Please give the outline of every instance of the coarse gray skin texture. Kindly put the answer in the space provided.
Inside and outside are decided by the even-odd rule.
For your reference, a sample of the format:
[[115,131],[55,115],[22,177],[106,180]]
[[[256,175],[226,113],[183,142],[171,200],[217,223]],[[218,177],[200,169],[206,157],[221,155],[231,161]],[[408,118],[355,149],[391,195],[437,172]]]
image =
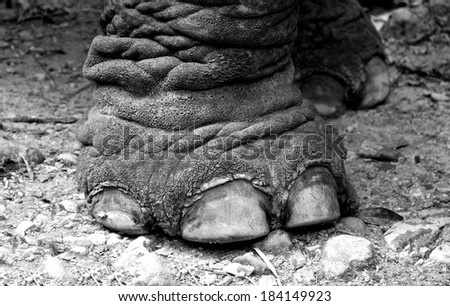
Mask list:
[[298,35],[297,28],[304,1],[240,1],[236,0],[194,1],[124,1],[110,0],[100,20],[106,35],[94,38],[84,69],[85,76],[96,83],[95,97],[97,104],[90,112],[88,120],[80,129],[78,137],[83,145],[79,162],[80,187],[90,198],[104,188],[114,187],[128,194],[140,204],[144,215],[152,216],[160,228],[170,235],[178,235],[183,208],[193,202],[198,194],[217,185],[235,179],[246,179],[270,197],[270,227],[274,229],[282,226],[283,213],[292,183],[308,168],[318,165],[328,167],[336,180],[341,212],[344,216],[357,208],[357,198],[347,179],[344,168],[345,150],[331,149],[336,142],[337,132],[326,127],[312,105],[301,97],[300,90],[294,84],[295,69],[291,57],[291,49]]

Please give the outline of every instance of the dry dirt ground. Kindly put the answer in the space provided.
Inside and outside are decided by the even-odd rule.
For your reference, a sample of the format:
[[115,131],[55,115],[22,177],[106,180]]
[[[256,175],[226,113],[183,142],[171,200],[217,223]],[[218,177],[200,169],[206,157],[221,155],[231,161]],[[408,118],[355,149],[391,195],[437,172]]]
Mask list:
[[[19,169],[0,172],[0,285],[126,285],[132,283],[132,276],[114,271],[113,264],[134,238],[111,233],[94,222],[88,213],[83,195],[77,190],[75,161],[80,149],[75,134],[93,104],[91,84],[82,77],[82,66],[92,38],[100,33],[97,20],[101,8],[91,3],[82,7],[68,7],[65,15],[25,20],[20,23],[3,21],[0,25],[0,111],[1,133],[27,146],[39,149],[46,157],[44,162],[29,169],[23,163]],[[346,135],[345,141],[348,149],[347,172],[361,200],[362,209],[384,206],[408,219],[424,218],[437,213],[445,214],[450,208],[450,76],[443,70],[412,66],[407,63],[413,56],[433,59],[434,50],[449,50],[448,32],[443,31],[441,41],[432,40],[429,33],[417,41],[402,44],[394,39],[387,39],[390,58],[397,65],[392,67],[394,86],[391,96],[384,105],[368,111],[350,111],[331,122]],[[333,225],[291,233],[292,245],[279,252],[262,251],[275,267],[282,285],[450,285],[450,265],[429,260],[429,254],[438,244],[449,240],[450,232],[448,226],[430,241],[412,243],[398,252],[390,251],[382,237],[391,224],[385,225],[366,223],[366,236],[373,244],[375,257],[364,267],[351,269],[342,277],[328,278],[321,272],[319,263],[324,242],[347,231]],[[256,273],[243,277],[224,272],[223,268],[239,255],[253,251],[253,244],[226,246],[197,245],[156,233],[148,237],[145,246],[156,254],[173,278],[173,283],[181,285],[257,285],[263,276]],[[401,155],[393,161],[362,158],[359,153],[364,140],[383,145],[385,149]],[[67,122],[34,123],[14,122],[12,118],[24,117],[69,118]],[[300,253],[304,256],[301,264],[291,259]],[[60,271],[65,277],[55,277]],[[450,70],[450,60],[445,66]]]

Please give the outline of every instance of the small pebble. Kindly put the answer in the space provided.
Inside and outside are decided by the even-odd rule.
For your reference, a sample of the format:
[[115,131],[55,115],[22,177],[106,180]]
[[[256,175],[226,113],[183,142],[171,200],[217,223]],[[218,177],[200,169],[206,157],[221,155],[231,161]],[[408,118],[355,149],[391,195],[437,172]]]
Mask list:
[[120,235],[115,233],[111,233],[108,238],[106,242],[107,245],[110,246],[122,243],[124,243],[124,241]]
[[63,209],[68,212],[75,213],[79,212],[78,211],[78,207],[77,203],[71,200],[62,200],[64,201],[60,202],[59,206]]
[[88,248],[81,246],[76,246],[71,249],[71,251],[72,253],[82,255],[87,255],[89,252]]
[[36,224],[30,221],[24,221],[20,222],[15,231],[17,235],[21,237],[25,237],[26,233],[29,231],[36,230],[37,228]]
[[258,282],[258,285],[261,286],[276,286],[278,285],[275,276],[271,275],[263,275]]
[[15,74],[16,72],[16,70],[12,67],[7,67],[5,70],[6,73],[11,74]]
[[97,233],[89,235],[86,238],[90,241],[91,241],[93,245],[102,245],[106,244],[107,238],[106,240],[106,235],[103,233]]
[[315,271],[309,268],[305,267],[296,271],[293,275],[294,282],[298,285],[308,285],[315,284],[316,280]]
[[442,93],[431,93],[431,97],[434,101],[439,102],[445,102],[450,100],[450,99],[446,94]]
[[43,264],[44,266],[44,270],[50,277],[59,279],[63,278],[68,275],[62,263],[58,258],[47,255],[45,259]]
[[211,286],[212,285],[216,282],[217,278],[217,275],[215,274],[205,274],[200,277],[200,284],[207,286]]
[[247,277],[251,275],[255,270],[255,268],[251,266],[244,265],[237,263],[230,263],[223,268],[223,271],[233,275],[236,276],[243,277]]
[[67,166],[77,165],[77,158],[74,154],[68,153],[62,153],[56,157],[57,160],[61,162]]
[[290,234],[283,230],[278,229],[280,230],[271,231],[269,234],[262,242],[258,242],[255,246],[265,251],[270,252],[277,252],[286,250],[292,247],[293,244],[292,239]]
[[0,40],[0,49],[7,48],[9,48],[10,45],[8,45],[10,44],[2,40]]
[[346,217],[339,220],[336,225],[336,229],[341,232],[347,234],[363,237],[367,236],[366,235],[366,226],[363,220],[360,219],[355,217]]
[[233,259],[233,262],[239,263],[240,264],[254,267],[255,271],[253,271],[257,274],[263,274],[270,271],[267,266],[262,259],[249,252],[241,256],[239,256]]
[[156,242],[154,237],[152,236],[141,236],[131,241],[127,249],[129,251],[130,251],[139,247],[144,247],[148,250],[150,251],[154,251],[156,248]]
[[449,242],[445,242],[434,249],[431,253],[429,259],[435,262],[450,264],[450,244]]
[[292,266],[293,266],[294,270],[297,270],[305,266],[307,262],[307,257],[304,255],[302,251],[297,251],[289,257],[289,261]]
[[169,286],[174,284],[173,276],[155,253],[150,253],[146,248],[142,246],[129,251],[125,251],[116,261],[113,265],[113,269],[117,272],[121,271],[125,272],[134,277],[133,282],[134,285],[146,285],[150,286],[152,285]]
[[8,264],[9,259],[10,255],[10,251],[7,249],[3,247],[0,247],[0,265],[3,264]]

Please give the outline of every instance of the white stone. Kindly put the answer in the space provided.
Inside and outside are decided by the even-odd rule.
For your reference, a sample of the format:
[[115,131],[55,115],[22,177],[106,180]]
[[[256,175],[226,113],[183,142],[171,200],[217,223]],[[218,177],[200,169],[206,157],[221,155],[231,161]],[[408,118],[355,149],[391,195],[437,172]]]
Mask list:
[[444,102],[450,100],[450,98],[444,93],[431,93],[431,97],[434,101],[439,102]]
[[239,256],[233,259],[233,262],[239,263],[240,264],[254,267],[255,271],[254,272],[258,274],[262,274],[267,271],[270,271],[266,264],[265,263],[262,259],[254,255],[254,254],[250,252],[240,256]]
[[51,277],[59,279],[63,278],[67,276],[67,273],[62,263],[58,258],[54,257],[47,255],[49,256],[46,256],[43,263],[44,267],[44,271]]
[[77,203],[71,200],[62,200],[64,201],[60,202],[59,206],[63,209],[68,212],[75,213],[79,212],[78,211],[78,207]]
[[89,249],[85,247],[81,246],[76,246],[72,248],[71,247],[71,252],[75,254],[83,255],[87,255],[89,253]]
[[8,264],[10,255],[10,251],[7,249],[3,247],[0,247],[0,265],[3,264]]
[[433,224],[422,222],[398,222],[391,227],[384,235],[384,239],[386,242],[389,248],[395,251],[401,251],[406,245],[410,244],[419,239],[420,239],[422,244],[421,246],[425,246],[430,243],[435,239],[439,232],[439,226]]
[[308,267],[304,267],[304,268],[298,270],[293,274],[293,278],[296,285],[310,285],[315,283],[316,281],[315,271]]
[[87,239],[87,240],[91,241],[93,245],[101,245],[106,244],[107,238],[106,240],[106,235],[102,233],[93,233],[95,234],[91,234],[86,237]]
[[15,231],[18,236],[23,237],[26,235],[27,231],[37,230],[37,225],[30,221],[23,221],[21,222],[20,222]]
[[40,229],[44,228],[47,223],[48,223],[49,219],[48,217],[42,214],[40,214],[36,216],[33,221]]
[[216,281],[217,279],[217,275],[213,274],[205,274],[200,277],[200,284],[204,285],[209,286],[213,285]]
[[263,275],[258,282],[258,285],[261,286],[276,286],[278,285],[275,276],[271,275]]
[[251,275],[255,270],[256,269],[252,266],[244,265],[237,263],[230,263],[223,268],[223,271],[233,275],[236,276],[243,277],[247,277]]
[[85,237],[78,237],[70,236],[67,236],[63,237],[63,242],[65,245],[74,246],[78,246],[89,247],[93,245],[93,242]]
[[434,249],[431,253],[429,257],[429,259],[436,262],[450,264],[450,242],[445,242]]
[[56,159],[59,161],[63,162],[66,165],[73,165],[77,164],[77,158],[74,154],[68,153],[63,153],[59,155],[58,155]]
[[123,271],[134,277],[133,283],[137,285],[173,285],[173,278],[156,254],[149,252],[145,247],[141,246],[130,251],[125,251],[116,261],[113,265],[113,269],[116,271]]
[[373,250],[372,243],[365,238],[347,235],[339,235],[341,236],[334,237],[328,240],[323,247],[320,263],[322,270],[327,278],[342,276],[348,269],[354,266],[365,266],[373,256]]
[[270,232],[266,238],[261,242],[256,244],[256,248],[257,247],[265,251],[272,252],[276,252],[288,249],[293,245],[291,235],[285,231],[281,230],[276,230],[271,232]]
[[111,233],[108,238],[106,242],[107,245],[110,246],[122,243],[124,243],[124,241],[120,235],[115,233]]
[[141,236],[137,238],[133,240],[132,240],[128,246],[127,251],[130,251],[140,247],[143,247],[149,250],[150,249],[152,248],[153,241],[147,237],[143,236]]

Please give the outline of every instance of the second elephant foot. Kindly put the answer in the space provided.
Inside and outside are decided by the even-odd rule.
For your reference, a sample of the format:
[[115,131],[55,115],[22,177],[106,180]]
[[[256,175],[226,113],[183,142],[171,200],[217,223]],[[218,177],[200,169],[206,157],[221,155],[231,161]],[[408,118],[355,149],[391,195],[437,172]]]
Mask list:
[[324,75],[314,75],[303,80],[301,84],[301,89],[304,97],[310,100],[314,105],[320,114],[325,117],[337,117],[345,111],[345,105],[358,109],[372,108],[384,102],[390,93],[390,84],[388,68],[385,62],[379,57],[374,57],[365,64],[365,71],[367,78],[360,93],[355,101],[345,101],[345,86],[332,76]]

